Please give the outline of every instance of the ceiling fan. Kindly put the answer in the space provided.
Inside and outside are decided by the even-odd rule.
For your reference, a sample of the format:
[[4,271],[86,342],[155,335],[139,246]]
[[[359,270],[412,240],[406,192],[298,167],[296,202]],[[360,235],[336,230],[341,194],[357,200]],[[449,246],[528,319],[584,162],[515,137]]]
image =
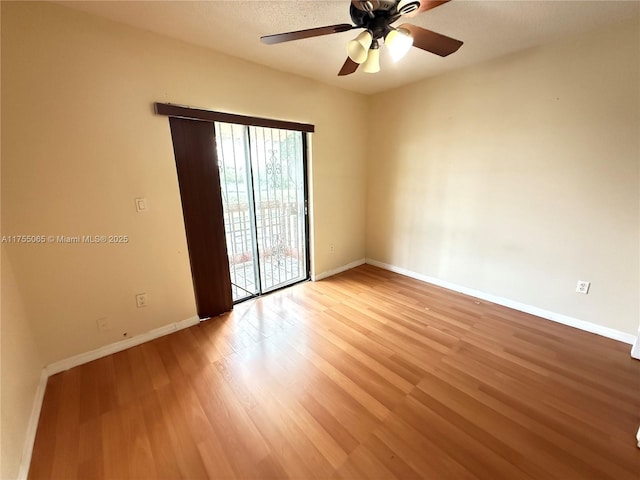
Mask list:
[[458,50],[463,42],[409,23],[405,23],[397,27],[390,25],[404,16],[411,17],[446,3],[451,0],[351,0],[350,13],[353,24],[339,24],[264,36],[260,37],[264,44],[274,44],[343,32],[359,28],[364,29],[357,37],[349,42],[347,46],[348,57],[339,72],[338,77],[354,73],[361,63],[366,73],[377,73],[380,69],[379,63],[380,43],[384,43],[389,51],[393,60],[397,61],[405,55],[412,46],[444,57]]

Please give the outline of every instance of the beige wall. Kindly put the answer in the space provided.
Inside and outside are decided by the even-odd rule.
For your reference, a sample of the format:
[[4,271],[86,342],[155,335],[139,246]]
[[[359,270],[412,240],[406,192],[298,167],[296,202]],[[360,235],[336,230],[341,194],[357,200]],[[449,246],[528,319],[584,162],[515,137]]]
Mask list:
[[[567,40],[369,98],[282,73],[54,5],[2,3],[2,234],[72,235],[125,234],[131,238],[129,245],[4,245],[2,259],[2,478],[15,476],[41,366],[145,331],[194,316],[195,310],[178,189],[167,118],[152,114],[152,102],[165,101],[243,114],[314,123],[312,160],[313,270],[317,275],[362,258],[367,257],[437,278],[633,334],[638,326],[640,107],[637,22]],[[368,115],[385,127],[384,135],[367,136]],[[578,278],[592,281],[588,297],[573,293]],[[134,197],[147,196],[150,212],[135,214]],[[136,310],[134,294],[146,290],[150,306]],[[113,329],[99,334],[95,321],[106,316]]]
[[35,338],[30,322],[25,313],[22,296],[17,286],[12,265],[3,246],[1,268],[2,300],[1,314],[2,320],[1,349],[1,382],[0,386],[2,394],[1,423],[1,461],[0,479],[10,479],[17,477],[24,446],[27,429],[43,365],[35,342]]
[[[639,56],[640,32],[638,20],[530,50],[372,97],[372,117],[385,125],[384,135],[372,137],[368,170],[367,233],[367,257],[428,276],[635,335],[640,317],[639,251],[640,75]],[[574,293],[578,279],[592,281],[591,290],[587,296]]]
[[[2,140],[2,224],[5,234],[73,235],[124,234],[131,238],[128,245],[70,245],[10,246],[9,252],[45,364],[122,339],[125,332],[130,336],[192,317],[196,313],[174,160],[167,117],[154,116],[151,105],[157,100],[229,112],[316,124],[312,145],[314,243],[313,269],[318,274],[364,257],[365,187],[365,133],[366,97],[258,66],[200,48],[51,4],[2,3]],[[142,215],[135,212],[134,197],[146,196],[150,210]],[[113,329],[100,334],[95,323],[99,317],[107,317]],[[135,308],[135,293],[147,292],[149,307]],[[336,243],[336,253],[330,253],[330,242]]]

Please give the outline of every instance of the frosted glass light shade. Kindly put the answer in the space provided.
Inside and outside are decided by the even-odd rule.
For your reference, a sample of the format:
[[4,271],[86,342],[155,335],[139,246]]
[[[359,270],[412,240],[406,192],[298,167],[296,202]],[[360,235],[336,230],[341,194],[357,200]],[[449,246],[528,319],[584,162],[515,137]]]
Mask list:
[[411,36],[409,31],[404,29],[397,29],[395,30],[391,30],[387,35],[385,39],[385,43],[394,62],[397,62],[407,54],[413,44],[413,39]]
[[376,73],[380,71],[380,67],[379,60],[380,51],[377,47],[376,49],[369,49],[368,55],[364,64],[363,65],[363,71],[367,73]]
[[369,48],[371,45],[373,38],[371,32],[365,30],[347,44],[347,52],[350,59],[359,64],[363,63],[367,59]]

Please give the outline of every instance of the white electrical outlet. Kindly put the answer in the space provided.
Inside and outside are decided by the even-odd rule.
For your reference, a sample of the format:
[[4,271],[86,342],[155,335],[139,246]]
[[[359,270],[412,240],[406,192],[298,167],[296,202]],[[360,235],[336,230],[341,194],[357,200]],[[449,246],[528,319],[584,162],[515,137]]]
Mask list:
[[136,295],[136,304],[137,308],[146,307],[147,305],[147,294],[145,293],[141,293]]
[[590,286],[590,282],[586,281],[579,280],[577,283],[576,291],[577,293],[588,294],[588,293]]
[[330,253],[334,253],[335,251],[335,247],[334,243],[330,243]]
[[110,326],[107,318],[105,316],[104,318],[100,318],[96,320],[98,331],[103,332],[110,330]]

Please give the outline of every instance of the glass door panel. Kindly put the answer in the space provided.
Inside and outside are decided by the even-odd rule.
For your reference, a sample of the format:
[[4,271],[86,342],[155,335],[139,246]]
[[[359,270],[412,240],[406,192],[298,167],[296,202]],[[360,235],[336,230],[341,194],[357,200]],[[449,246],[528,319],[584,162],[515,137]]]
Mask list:
[[303,132],[249,126],[249,133],[253,174],[256,221],[256,233],[258,246],[260,281],[264,293],[305,279],[307,275],[306,244],[306,213]]
[[225,232],[229,261],[233,298],[234,302],[259,294],[257,255],[255,237],[255,216],[253,210],[253,193],[247,133],[247,126],[215,122],[216,142],[224,215]]
[[306,279],[308,274],[304,141],[302,132],[222,123],[215,123],[217,153],[223,203],[226,237],[234,303]]

